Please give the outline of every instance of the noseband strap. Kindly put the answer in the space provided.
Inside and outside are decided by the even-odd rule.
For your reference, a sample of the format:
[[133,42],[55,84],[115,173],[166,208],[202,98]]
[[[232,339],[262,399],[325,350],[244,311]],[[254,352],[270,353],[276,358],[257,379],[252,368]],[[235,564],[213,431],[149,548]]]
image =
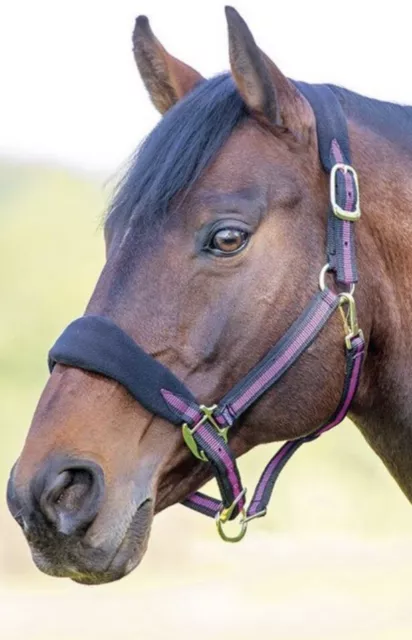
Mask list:
[[153,358],[142,349],[119,327],[107,317],[92,315],[87,315],[73,321],[58,339],[49,352],[49,369],[51,370],[56,362],[100,374],[115,380],[124,386],[134,398],[149,411],[175,424],[182,423],[176,413],[164,399],[159,389],[169,389],[171,393],[185,397],[188,404],[196,404],[196,400],[187,387],[167,368]]
[[[183,501],[184,505],[216,519],[218,530],[223,540],[236,541],[242,538],[251,519],[264,515],[279,473],[293,454],[303,443],[311,441],[341,422],[346,415],[357,390],[365,351],[364,339],[357,323],[355,302],[353,294],[358,277],[355,255],[354,222],[360,217],[358,180],[350,161],[350,151],[346,120],[337,98],[329,88],[295,83],[311,104],[316,116],[320,158],[324,170],[330,177],[330,201],[328,211],[327,264],[321,273],[319,292],[313,295],[306,308],[264,358],[215,405],[208,407],[200,404],[188,388],[166,367],[149,355],[109,318],[89,314],[74,321],[68,326],[49,352],[49,371],[58,363],[90,371],[118,381],[148,411],[182,427],[183,438],[194,456],[209,464],[218,482],[221,501],[196,492]],[[311,434],[285,443],[268,464],[263,472],[247,509],[245,495],[235,458],[229,445],[228,434],[241,415],[283,376],[317,338],[330,318],[339,307],[342,313],[345,331],[344,350],[346,363],[342,396],[334,414]],[[236,536],[229,538],[222,526],[241,513],[240,530]],[[325,276],[328,271],[333,273],[337,282],[350,290],[338,294],[325,286]]]

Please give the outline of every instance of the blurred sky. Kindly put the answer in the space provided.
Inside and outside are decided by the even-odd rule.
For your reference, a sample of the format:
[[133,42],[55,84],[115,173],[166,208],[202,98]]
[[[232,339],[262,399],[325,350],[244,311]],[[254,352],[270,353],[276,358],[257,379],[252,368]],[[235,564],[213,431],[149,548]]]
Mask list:
[[[196,67],[205,75],[211,75],[228,68],[226,25],[222,0],[56,0],[0,0],[0,74],[1,82],[0,155],[33,160],[39,159],[106,173],[116,171],[159,118],[147,97],[136,71],[131,50],[131,34],[136,16],[143,13],[150,17],[153,30],[169,51]],[[343,3],[330,0],[237,0],[234,4],[248,22],[259,44],[291,78],[313,81],[330,81],[371,96],[412,104],[412,85],[409,68],[411,45],[410,26],[411,8],[409,0],[395,0],[380,3],[367,0],[347,0]]]

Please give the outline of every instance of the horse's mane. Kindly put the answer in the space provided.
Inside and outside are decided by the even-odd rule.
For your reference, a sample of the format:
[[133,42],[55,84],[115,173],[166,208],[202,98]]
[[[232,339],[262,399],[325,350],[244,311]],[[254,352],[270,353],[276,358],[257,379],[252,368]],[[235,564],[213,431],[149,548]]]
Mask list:
[[184,98],[169,110],[154,129],[143,142],[132,159],[130,167],[118,186],[106,218],[111,222],[126,222],[133,218],[144,217],[145,225],[162,219],[167,212],[170,201],[179,193],[189,190],[225,143],[236,126],[247,117],[246,108],[230,75],[224,74],[202,82]]
[[[226,73],[202,82],[182,100],[169,110],[140,146],[131,161],[127,171],[118,185],[106,217],[106,223],[127,224],[132,218],[141,220],[148,227],[163,219],[168,209],[170,201],[179,193],[187,192],[210,164],[236,127],[248,117],[247,109],[240,96],[230,74]],[[412,154],[412,108],[366,97],[334,85],[328,85],[339,99],[348,117],[392,141],[408,153]]]

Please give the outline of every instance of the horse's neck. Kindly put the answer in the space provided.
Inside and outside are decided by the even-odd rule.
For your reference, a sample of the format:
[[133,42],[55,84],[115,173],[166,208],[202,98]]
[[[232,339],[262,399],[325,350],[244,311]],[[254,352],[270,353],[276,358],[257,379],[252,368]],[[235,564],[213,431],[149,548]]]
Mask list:
[[409,155],[384,138],[351,123],[350,128],[353,153],[353,163],[359,172],[361,202],[363,216],[357,228],[357,242],[360,272],[360,282],[356,292],[359,303],[360,318],[364,323],[369,342],[363,380],[352,417],[371,446],[380,457],[407,496],[412,502],[412,148]]

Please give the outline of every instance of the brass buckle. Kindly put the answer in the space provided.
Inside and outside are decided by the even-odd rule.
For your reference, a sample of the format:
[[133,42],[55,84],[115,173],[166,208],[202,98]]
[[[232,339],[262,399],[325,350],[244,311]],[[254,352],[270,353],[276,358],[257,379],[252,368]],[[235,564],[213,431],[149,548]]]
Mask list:
[[[339,306],[341,313],[346,333],[345,338],[345,343],[348,350],[352,349],[352,341],[355,337],[359,336],[363,338],[363,333],[359,326],[357,316],[356,303],[352,294],[348,292],[343,292],[339,294],[340,301]],[[348,304],[348,312],[346,315],[342,308],[344,304]]]
[[217,406],[216,404],[209,407],[202,405],[199,406],[200,411],[203,413],[203,417],[197,422],[193,428],[190,428],[188,424],[184,423],[182,426],[182,433],[184,441],[194,456],[203,461],[209,461],[204,452],[205,451],[199,449],[193,435],[198,430],[200,426],[208,422],[216,429],[219,435],[223,438],[226,443],[228,442],[228,436],[227,434],[229,427],[220,427],[214,418],[213,413],[216,410]]
[[[330,199],[333,211],[335,216],[343,220],[350,221],[355,221],[359,219],[361,215],[359,195],[359,185],[357,173],[351,165],[341,163],[337,163],[332,168],[330,175]],[[338,171],[343,171],[345,174],[349,172],[352,176],[355,184],[357,201],[356,202],[356,206],[354,211],[348,211],[342,208],[336,201],[336,176]]]

